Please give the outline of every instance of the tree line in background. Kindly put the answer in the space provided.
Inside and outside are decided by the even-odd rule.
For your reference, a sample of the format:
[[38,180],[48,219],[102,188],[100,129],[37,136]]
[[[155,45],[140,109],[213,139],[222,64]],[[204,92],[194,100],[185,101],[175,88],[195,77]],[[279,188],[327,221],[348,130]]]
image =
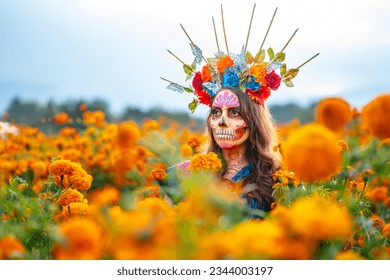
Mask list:
[[[169,120],[173,120],[178,122],[183,125],[187,125],[191,123],[192,128],[196,130],[203,130],[205,119],[196,118],[187,112],[173,112],[160,108],[155,108],[145,111],[131,107],[126,107],[120,114],[113,114],[110,110],[108,101],[97,99],[92,101],[78,100],[72,100],[60,103],[56,103],[48,100],[47,104],[42,104],[32,101],[24,101],[16,97],[10,103],[4,114],[3,119],[9,122],[26,125],[39,128],[43,132],[49,134],[58,132],[63,126],[56,124],[53,120],[54,115],[61,112],[65,113],[74,121],[66,126],[82,129],[86,127],[82,121],[84,111],[80,109],[83,104],[89,111],[95,111],[99,110],[104,112],[106,121],[114,123],[130,120],[140,124],[147,119],[151,119],[156,120],[163,116]],[[313,121],[315,104],[308,107],[303,107],[293,104],[279,105],[270,106],[270,110],[277,123],[284,123],[289,122],[295,119],[304,124]]]

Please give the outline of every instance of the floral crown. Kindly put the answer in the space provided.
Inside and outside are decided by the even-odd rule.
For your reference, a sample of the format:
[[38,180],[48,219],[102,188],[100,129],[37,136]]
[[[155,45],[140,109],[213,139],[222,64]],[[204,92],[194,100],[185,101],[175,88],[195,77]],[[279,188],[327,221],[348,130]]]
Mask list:
[[[222,5],[221,6],[222,23],[227,53],[220,50],[215,25],[214,18],[212,18],[218,51],[212,58],[205,59],[200,48],[194,43],[182,25],[180,25],[190,42],[190,47],[195,58],[191,64],[186,64],[171,51],[167,50],[174,57],[183,64],[183,68],[186,75],[186,81],[192,80],[190,87],[183,86],[164,78],[160,78],[170,83],[167,88],[174,91],[194,93],[195,97],[188,107],[193,114],[199,103],[207,105],[211,108],[211,98],[217,94],[222,87],[240,87],[252,100],[261,105],[271,95],[271,91],[277,90],[282,82],[289,87],[293,87],[292,79],[297,76],[300,68],[314,58],[320,54],[316,54],[296,68],[287,69],[284,51],[298,30],[296,30],[282,49],[275,54],[272,48],[263,49],[263,46],[277,11],[276,8],[268,27],[267,31],[259,50],[254,56],[246,50],[256,4],[254,4],[246,41],[239,54],[229,52],[225,29]],[[200,71],[196,71],[197,65],[201,65],[203,59],[205,63]],[[266,52],[269,59],[266,62]]]

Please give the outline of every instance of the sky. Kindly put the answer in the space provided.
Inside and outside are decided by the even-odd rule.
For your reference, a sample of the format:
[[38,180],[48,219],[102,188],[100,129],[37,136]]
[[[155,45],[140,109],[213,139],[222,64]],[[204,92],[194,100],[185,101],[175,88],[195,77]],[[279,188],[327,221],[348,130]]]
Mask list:
[[[212,20],[214,18],[221,50],[226,52],[223,36],[221,14],[221,4],[223,9],[227,40],[230,52],[239,53],[245,43],[253,7],[256,4],[247,50],[257,53],[276,7],[277,12],[264,45],[278,51],[283,47],[295,30],[300,28],[285,51],[287,68],[296,67],[316,53],[321,54],[302,68],[294,81],[295,87],[291,88],[282,85],[267,101],[269,105],[292,103],[305,106],[329,96],[343,97],[353,106],[359,108],[380,94],[390,92],[390,3],[386,0],[363,1],[359,0],[263,0],[259,1],[207,0],[138,0],[0,0],[0,112],[4,111],[14,97],[44,103],[50,100],[60,102],[83,99],[88,101],[97,98],[107,101],[112,112],[120,112],[126,107],[134,107],[146,110],[157,107],[173,111],[187,111],[187,105],[193,98],[192,94],[175,92],[167,89],[168,84],[159,77],[187,86],[181,63],[168,53],[167,48],[186,63],[191,63],[193,58],[188,39],[181,28],[181,23],[193,41],[203,51],[204,57],[211,57],[217,51]],[[200,106],[194,116],[205,117],[208,107]]]

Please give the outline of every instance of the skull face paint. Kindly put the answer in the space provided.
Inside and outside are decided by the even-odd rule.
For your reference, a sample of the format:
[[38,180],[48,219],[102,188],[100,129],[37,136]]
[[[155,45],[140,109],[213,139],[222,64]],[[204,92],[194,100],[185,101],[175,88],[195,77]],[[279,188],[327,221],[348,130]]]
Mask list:
[[211,116],[209,120],[209,124],[212,130],[213,136],[220,148],[225,149],[231,149],[244,143],[249,137],[249,131],[246,123],[241,116],[239,99],[236,94],[229,90],[223,88],[217,95],[212,105],[211,112]]

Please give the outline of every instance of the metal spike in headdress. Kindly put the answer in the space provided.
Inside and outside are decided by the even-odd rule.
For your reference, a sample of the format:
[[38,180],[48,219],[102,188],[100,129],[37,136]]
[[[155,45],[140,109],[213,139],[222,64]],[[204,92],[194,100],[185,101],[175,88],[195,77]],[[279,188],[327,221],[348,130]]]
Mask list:
[[[180,85],[163,78],[163,80],[169,82],[168,89],[180,92],[186,91],[195,95],[194,100],[187,106],[193,113],[199,103],[211,106],[210,98],[217,94],[220,89],[224,87],[240,87],[255,102],[261,105],[271,95],[271,91],[277,90],[282,82],[289,87],[293,87],[292,79],[296,77],[301,67],[319,55],[318,53],[307,60],[299,66],[295,68],[288,69],[285,62],[285,50],[298,30],[297,28],[281,50],[275,54],[272,48],[262,49],[278,9],[276,8],[271,20],[258,52],[253,56],[247,49],[250,32],[256,4],[254,4],[251,17],[245,44],[242,48],[241,52],[237,54],[229,52],[222,5],[221,10],[222,24],[226,49],[226,53],[220,50],[214,19],[212,18],[214,31],[218,52],[212,57],[206,59],[201,50],[193,41],[181,23],[180,26],[189,40],[192,52],[195,57],[191,64],[187,64],[170,51],[167,51],[183,64],[183,69],[187,76],[185,81],[192,80],[192,84],[188,87]],[[201,64],[202,60],[205,62],[200,71],[196,71],[196,66]],[[266,53],[267,52],[269,60],[265,62]]]

